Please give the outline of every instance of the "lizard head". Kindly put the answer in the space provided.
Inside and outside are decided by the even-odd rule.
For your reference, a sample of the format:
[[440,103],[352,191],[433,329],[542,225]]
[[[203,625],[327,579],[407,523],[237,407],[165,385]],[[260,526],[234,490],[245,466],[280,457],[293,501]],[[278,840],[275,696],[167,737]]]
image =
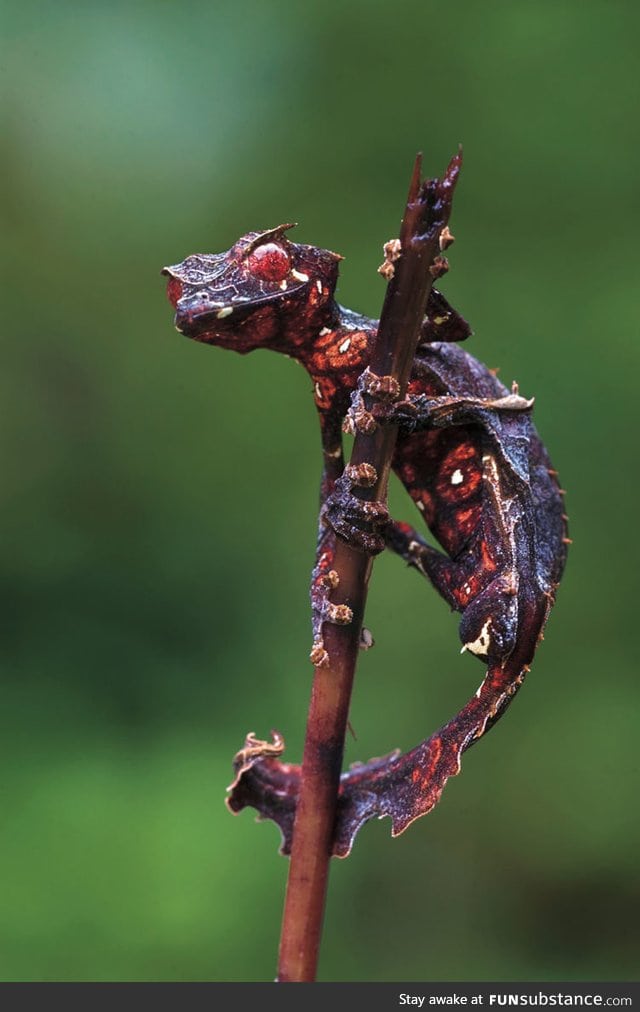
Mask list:
[[264,232],[251,232],[241,238],[224,254],[193,254],[177,265],[166,267],[162,271],[168,278],[168,297],[176,311],[175,324],[178,331],[193,339],[246,353],[258,347],[271,347],[294,355],[296,343],[303,344],[311,329],[327,324],[336,312],[333,296],[337,280],[339,262],[342,258],[338,254],[290,242],[284,233],[293,225],[285,224]]

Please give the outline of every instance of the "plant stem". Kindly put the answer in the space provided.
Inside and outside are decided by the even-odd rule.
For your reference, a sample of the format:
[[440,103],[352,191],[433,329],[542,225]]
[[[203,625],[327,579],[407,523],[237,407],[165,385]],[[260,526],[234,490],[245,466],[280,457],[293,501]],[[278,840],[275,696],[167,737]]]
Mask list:
[[[348,605],[354,615],[350,625],[325,625],[323,636],[330,663],[315,669],[303,757],[300,792],[297,805],[279,955],[278,982],[315,981],[324,912],[339,785],[351,693],[359,649],[361,630],[373,558],[338,539],[334,564],[340,582],[332,595],[332,603]],[[400,257],[393,262],[393,272],[387,290],[369,369],[378,376],[392,376],[397,380],[401,398],[405,394],[434,271],[429,271],[441,251],[440,236],[449,219],[452,197],[461,162],[460,153],[452,159],[442,180],[421,181],[421,155],[416,158],[400,234]],[[384,425],[369,434],[357,432],[351,458],[351,465],[366,463],[374,466],[377,476],[374,486],[355,490],[364,501],[386,501],[388,479],[397,432],[396,426]]]

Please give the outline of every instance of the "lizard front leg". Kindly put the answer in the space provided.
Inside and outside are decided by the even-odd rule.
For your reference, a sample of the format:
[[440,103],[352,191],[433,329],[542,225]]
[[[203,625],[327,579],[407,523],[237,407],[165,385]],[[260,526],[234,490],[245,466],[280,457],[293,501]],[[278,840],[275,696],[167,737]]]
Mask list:
[[[355,495],[352,491],[354,487],[368,488],[377,482],[377,473],[372,465],[364,463],[356,466],[347,464],[342,474],[336,481],[321,512],[321,523],[326,525],[325,531],[321,533],[317,563],[313,573],[312,588],[312,597],[314,628],[314,643],[310,659],[316,664],[326,663],[328,659],[322,639],[321,630],[324,621],[340,624],[349,624],[353,617],[351,610],[347,605],[335,605],[329,601],[329,592],[338,586],[338,573],[331,566],[335,553],[337,536],[341,538],[354,548],[370,555],[378,554],[385,549],[385,533],[391,519],[385,504],[376,500],[366,501]],[[370,631],[363,626],[360,637],[360,649],[368,649],[374,644]]]
[[[385,503],[354,494],[353,488],[372,488],[379,479],[375,468],[366,462],[358,465],[348,465],[336,483],[326,505],[326,519],[336,534],[356,550],[372,555],[380,554],[385,548],[385,534],[391,519]],[[398,381],[392,376],[376,377],[377,385],[370,382],[365,388],[365,379],[374,376],[367,367],[359,378],[357,386],[351,396],[351,407],[347,413],[342,427],[344,431],[351,433],[358,431],[370,433],[376,430],[377,423],[365,405],[362,393],[367,393],[372,401],[397,401],[399,393]]]
[[321,528],[319,533],[315,565],[312,574],[310,593],[312,612],[312,630],[313,640],[310,658],[315,667],[327,664],[329,658],[324,646],[323,627],[325,622],[336,624],[350,624],[353,616],[350,608],[346,605],[334,605],[329,599],[330,594],[338,585],[338,575],[334,568],[336,536],[332,529],[322,522],[321,514]]
[[[428,394],[414,394],[400,400],[389,381],[390,377],[377,376],[367,369],[363,373],[352,396],[352,403],[344,423],[347,431],[369,430],[378,423],[398,425],[403,435],[458,426],[476,425],[484,431],[511,473],[522,482],[529,484],[529,462],[531,427],[530,415],[535,399],[526,399],[519,394],[517,383],[513,384],[511,393],[500,393],[495,397],[481,397],[450,395],[432,396]],[[371,398],[371,411],[365,408],[364,393]]]
[[527,399],[518,394],[516,384],[510,394],[495,398],[479,398],[460,396],[440,396],[432,397],[420,394],[390,403],[379,403],[374,406],[371,413],[377,423],[400,425],[408,433],[421,431],[427,429],[474,423],[486,424],[488,413],[508,414],[508,415],[528,413],[533,409],[534,399]]

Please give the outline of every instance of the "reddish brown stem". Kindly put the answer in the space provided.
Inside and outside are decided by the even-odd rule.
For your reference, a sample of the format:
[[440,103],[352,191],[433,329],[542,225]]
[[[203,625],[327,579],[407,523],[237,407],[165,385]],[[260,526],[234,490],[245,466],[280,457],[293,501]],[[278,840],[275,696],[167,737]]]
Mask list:
[[[350,625],[324,625],[324,644],[330,662],[315,669],[303,758],[300,792],[297,805],[279,955],[278,981],[315,981],[325,903],[339,783],[352,687],[373,557],[352,549],[346,542],[338,541],[334,565],[340,581],[332,596],[332,603],[348,605],[354,615]],[[442,180],[421,181],[421,155],[416,158],[400,235],[400,256],[395,262],[386,294],[370,368],[374,374],[395,377],[402,397],[406,388],[434,271],[430,271],[441,250],[440,236],[449,219],[452,197],[461,162],[460,153],[452,159]],[[357,433],[350,464],[370,463],[378,474],[374,486],[356,490],[364,501],[385,501],[390,465],[398,429],[386,425],[369,434]]]

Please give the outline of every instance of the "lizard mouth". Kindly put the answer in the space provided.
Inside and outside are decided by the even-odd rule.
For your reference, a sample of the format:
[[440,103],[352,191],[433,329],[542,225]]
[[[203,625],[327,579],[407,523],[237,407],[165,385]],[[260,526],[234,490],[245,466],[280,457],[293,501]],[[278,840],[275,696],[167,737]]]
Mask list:
[[203,291],[178,301],[176,306],[175,325],[178,331],[187,335],[216,329],[220,323],[235,313],[237,318],[242,307],[242,302],[226,302],[222,299],[216,300]]
[[206,291],[201,290],[180,299],[176,303],[175,327],[178,331],[188,336],[217,330],[228,320],[230,324],[236,325],[252,313],[261,308],[275,305],[286,297],[294,294],[304,285],[300,284],[295,286],[289,285],[287,290],[272,292],[256,297],[245,298],[235,292],[232,298],[225,298],[225,289],[214,295]]

